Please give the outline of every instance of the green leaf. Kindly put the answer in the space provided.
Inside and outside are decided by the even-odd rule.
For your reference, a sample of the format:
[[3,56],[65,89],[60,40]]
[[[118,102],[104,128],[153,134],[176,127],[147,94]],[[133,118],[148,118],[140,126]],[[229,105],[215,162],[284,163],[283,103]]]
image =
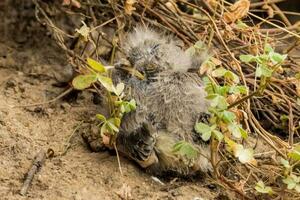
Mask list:
[[228,130],[231,132],[234,137],[240,139],[242,135],[241,136],[240,127],[235,123],[230,123],[228,126]]
[[98,74],[97,79],[98,77],[98,79],[102,85],[104,87],[110,92],[114,92],[115,89],[112,82],[111,78],[106,77]]
[[131,111],[136,110],[136,101],[133,99],[131,99],[129,103],[131,110]]
[[247,131],[243,129],[243,128],[239,126],[239,128],[242,138],[246,139],[247,137],[248,139],[248,135]]
[[260,65],[262,66],[258,66],[256,70],[256,77],[262,77],[260,76],[270,77],[272,76],[273,70],[269,68],[266,66]]
[[300,159],[300,145],[299,145],[295,147],[294,147],[290,153],[288,153],[288,156],[292,159],[296,161],[299,161]]
[[273,192],[272,188],[268,186],[266,187],[264,183],[262,181],[258,181],[255,187],[255,190],[259,192],[259,193],[268,194],[272,194]]
[[297,183],[294,179],[293,177],[289,176],[287,178],[283,179],[283,181],[287,186],[288,190],[289,188],[290,190],[295,188],[297,184]]
[[278,53],[274,52],[270,52],[269,54],[270,58],[273,63],[274,64],[278,64],[283,62],[287,57],[287,56],[286,54],[282,55]]
[[286,160],[282,158],[281,157],[280,161],[283,166],[287,169],[289,169],[291,167],[288,160]]
[[97,75],[95,74],[90,74],[88,75],[79,75],[74,78],[72,82],[73,87],[78,90],[82,90],[90,87],[93,82],[94,84],[97,80]]
[[243,62],[247,63],[256,61],[256,56],[250,55],[240,55],[239,59]]
[[212,71],[212,76],[215,77],[221,77],[225,75],[225,73],[229,70],[224,69],[226,68],[220,67]]
[[196,122],[194,129],[195,127],[195,131],[200,134],[201,134],[201,138],[205,141],[208,141],[210,139],[212,132],[216,127],[217,126],[211,126],[213,127],[208,126],[208,125],[201,122],[197,123]]
[[196,50],[194,46],[189,47],[188,49],[186,49],[185,53],[190,56],[194,56],[196,52]]
[[103,135],[106,133],[110,133],[110,132],[107,128],[107,123],[105,123],[107,122],[103,123],[100,130],[100,134]]
[[83,24],[81,28],[79,29],[75,29],[76,32],[80,34],[80,35],[86,43],[88,40],[88,36],[90,32],[90,28],[82,21]]
[[200,40],[198,41],[194,44],[194,46],[197,50],[198,49],[202,50],[206,48],[206,46],[204,42]]
[[90,67],[96,71],[102,73],[106,71],[105,67],[99,62],[93,59],[89,58],[87,58],[87,62]]
[[226,96],[230,88],[231,87],[224,85],[226,86],[219,86],[217,85],[215,89],[216,89],[216,92],[214,93],[221,95],[222,96]]
[[274,51],[271,45],[267,43],[264,47],[264,52],[267,53],[274,52]]
[[117,127],[120,127],[121,121],[121,119],[117,117],[113,117],[115,118],[110,118],[108,121],[112,123]]
[[248,87],[242,86],[231,86],[229,90],[229,93],[234,94],[247,94],[248,89],[246,88]]
[[232,123],[236,118],[235,114],[232,112],[225,110],[224,112],[223,110],[222,120],[226,123]]
[[243,30],[249,27],[249,26],[240,20],[239,19],[236,23],[236,27],[239,29],[242,29]]
[[107,122],[107,126],[113,130],[113,131],[117,133],[118,131],[119,133],[119,130],[115,123],[115,119],[113,118],[109,119]]
[[96,114],[96,118],[98,118],[101,122],[105,122],[106,121],[106,117],[104,115],[100,114]]
[[233,81],[235,83],[239,83],[239,77],[234,73],[228,70],[227,70],[225,74],[224,73],[224,77],[229,79]]
[[221,142],[222,141],[224,137],[222,133],[221,132],[217,130],[213,130],[212,132],[218,141]]
[[211,105],[212,107],[216,107],[222,110],[223,110],[227,109],[228,105],[228,104],[225,97],[222,96],[218,94],[211,94],[213,95],[208,95],[206,98],[211,100]]
[[187,142],[183,141],[180,141],[176,143],[173,147],[173,152],[185,156],[189,159],[193,159],[197,158],[198,154],[198,150],[191,144]]
[[114,92],[117,96],[121,95],[121,94],[124,90],[125,86],[124,83],[121,83],[117,84],[117,85]]
[[245,148],[241,145],[237,145],[237,147],[234,153],[235,153],[235,156],[238,157],[238,158],[241,163],[252,163],[254,159],[253,154],[253,149],[247,148],[249,149],[243,149]]
[[126,111],[124,104],[121,104],[120,107],[120,111],[123,113],[127,112]]
[[297,184],[295,188],[295,189],[299,194],[300,192],[300,184]]

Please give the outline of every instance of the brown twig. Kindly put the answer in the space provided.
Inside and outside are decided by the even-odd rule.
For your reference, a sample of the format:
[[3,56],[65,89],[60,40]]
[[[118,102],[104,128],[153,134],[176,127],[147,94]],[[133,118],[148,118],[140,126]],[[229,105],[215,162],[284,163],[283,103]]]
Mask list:
[[31,168],[28,172],[25,180],[21,189],[19,193],[20,195],[24,196],[26,195],[30,185],[32,181],[34,176],[37,172],[42,166],[44,163],[46,159],[46,154],[44,150],[42,150],[36,155]]

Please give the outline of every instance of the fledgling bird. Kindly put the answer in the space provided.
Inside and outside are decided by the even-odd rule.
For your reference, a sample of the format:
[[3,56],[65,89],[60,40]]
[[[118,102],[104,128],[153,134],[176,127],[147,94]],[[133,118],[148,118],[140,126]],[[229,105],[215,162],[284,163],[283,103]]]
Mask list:
[[[200,79],[197,74],[188,72],[188,69],[193,68],[193,58],[184,52],[181,48],[177,46],[175,40],[171,38],[158,33],[148,28],[138,27],[128,35],[123,47],[126,55],[132,66],[146,77],[144,80],[139,80],[134,76],[121,79],[130,90],[127,95],[129,99],[135,99],[137,103],[137,109],[123,117],[119,134],[117,140],[117,149],[129,157],[154,174],[162,174],[169,171],[184,175],[192,174],[198,171],[207,172],[212,170],[210,159],[210,149],[209,145],[202,142],[199,136],[194,130],[195,123],[201,121],[206,120],[209,115],[208,112],[209,102],[205,99],[206,93]],[[174,145],[183,140],[192,144],[198,151],[198,156],[194,159],[189,159],[184,155],[174,152]]]

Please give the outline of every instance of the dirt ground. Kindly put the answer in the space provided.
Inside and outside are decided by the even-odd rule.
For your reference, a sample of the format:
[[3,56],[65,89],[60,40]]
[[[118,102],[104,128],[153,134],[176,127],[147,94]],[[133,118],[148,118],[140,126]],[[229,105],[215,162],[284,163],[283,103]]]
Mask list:
[[[107,152],[99,153],[92,153],[75,129],[85,120],[95,115],[101,108],[93,102],[92,94],[88,92],[79,93],[75,99],[74,94],[50,104],[30,107],[24,107],[24,105],[41,102],[54,98],[66,90],[66,87],[58,87],[54,86],[56,82],[53,76],[53,69],[63,67],[64,56],[49,37],[43,37],[43,42],[38,43],[29,36],[20,35],[26,38],[18,37],[16,42],[10,37],[0,39],[0,195],[2,200],[27,199],[72,199],[76,200],[113,199],[121,199],[119,194],[123,185],[127,185],[131,190],[132,199],[201,199],[205,200],[214,199],[227,199],[220,190],[216,188],[209,178],[196,178],[192,180],[173,179],[169,180],[161,179],[164,185],[155,180],[132,162],[121,156],[121,163],[124,176],[120,175],[116,156]],[[54,150],[54,157],[47,159],[40,171],[36,174],[26,197],[19,195],[19,191],[23,183],[26,173],[30,168],[35,155],[41,150],[46,150],[50,148]],[[62,155],[68,142],[71,145],[66,154]]]

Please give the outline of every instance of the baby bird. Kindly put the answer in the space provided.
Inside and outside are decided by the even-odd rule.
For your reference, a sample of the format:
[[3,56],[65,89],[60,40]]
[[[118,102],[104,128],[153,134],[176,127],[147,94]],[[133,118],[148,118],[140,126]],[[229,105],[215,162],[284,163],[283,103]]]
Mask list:
[[[200,79],[197,74],[188,72],[188,69],[192,68],[193,58],[185,53],[180,47],[176,46],[175,40],[158,33],[148,28],[138,27],[128,35],[123,47],[126,55],[133,67],[145,76],[145,80],[140,80],[135,77],[123,78],[122,80],[128,88],[128,99],[134,99],[137,103],[137,109],[123,117],[119,134],[117,140],[117,149],[134,160],[153,174],[161,175],[165,172],[173,172],[183,175],[189,175],[199,171],[206,172],[211,171],[212,167],[210,161],[210,149],[209,145],[202,142],[199,136],[194,130],[194,126],[196,122],[205,121],[209,116],[208,112],[209,102],[205,99],[206,93]],[[186,141],[193,145],[198,151],[198,156],[193,159],[189,159],[184,155],[174,152],[174,145],[181,141]]]

